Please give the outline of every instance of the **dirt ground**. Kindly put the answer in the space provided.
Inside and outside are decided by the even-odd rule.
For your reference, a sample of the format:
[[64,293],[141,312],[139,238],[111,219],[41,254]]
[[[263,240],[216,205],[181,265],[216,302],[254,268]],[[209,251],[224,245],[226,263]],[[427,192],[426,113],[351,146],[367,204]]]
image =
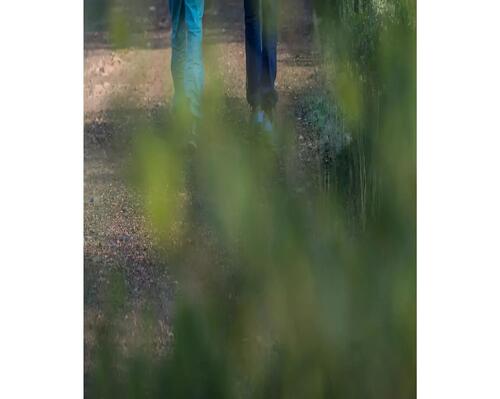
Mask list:
[[[109,45],[105,31],[85,31],[84,70],[84,99],[85,103],[84,154],[85,215],[84,221],[85,309],[85,362],[86,368],[91,360],[96,327],[103,316],[106,293],[113,289],[110,277],[117,273],[125,276],[125,288],[131,303],[121,317],[126,326],[135,325],[138,308],[145,298],[153,298],[157,306],[157,345],[160,350],[167,347],[171,337],[171,311],[177,284],[163,258],[155,253],[153,236],[146,219],[141,211],[141,198],[127,183],[124,173],[127,152],[126,141],[127,134],[137,118],[154,118],[159,110],[168,109],[173,93],[170,72],[171,53],[168,21],[164,11],[151,6],[149,12],[158,14],[152,29],[142,35],[144,39],[141,46],[113,50]],[[300,97],[316,84],[315,78],[317,70],[312,34],[312,10],[308,0],[287,0],[281,11],[277,87],[280,97],[277,113],[278,123],[293,124],[293,141],[296,145],[296,158],[292,161],[299,171],[314,164],[315,143],[300,119]],[[207,77],[215,76],[223,82],[226,98],[242,112],[227,115],[246,115],[243,19],[243,0],[212,0],[207,7],[205,19],[205,47],[208,53],[216,54],[217,69],[207,72]],[[137,334],[133,329],[127,328],[128,334]]]

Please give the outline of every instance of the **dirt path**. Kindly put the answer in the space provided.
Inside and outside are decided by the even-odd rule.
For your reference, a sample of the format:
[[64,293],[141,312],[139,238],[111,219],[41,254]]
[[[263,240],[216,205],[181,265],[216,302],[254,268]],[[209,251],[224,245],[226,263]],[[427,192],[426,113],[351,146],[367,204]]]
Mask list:
[[[154,118],[158,110],[168,108],[172,93],[168,26],[163,19],[159,19],[159,28],[148,33],[145,47],[116,50],[111,50],[101,34],[86,33],[84,97],[85,95],[85,249],[85,329],[86,365],[90,361],[96,326],[102,316],[103,307],[111,287],[111,276],[118,273],[124,276],[125,286],[130,302],[123,315],[123,321],[135,318],[137,308],[146,297],[154,297],[158,313],[158,348],[165,348],[170,336],[170,311],[175,293],[176,283],[169,274],[168,267],[161,267],[164,258],[155,254],[153,238],[146,219],[141,213],[140,197],[129,188],[124,177],[124,162],[127,152],[127,135],[136,118]],[[290,125],[295,133],[296,158],[290,162],[298,175],[310,158],[313,144],[297,115],[301,96],[314,85],[315,64],[312,52],[312,24],[310,7],[308,0],[287,0],[287,6],[282,9],[279,47],[277,88],[281,96],[277,111],[278,123]],[[232,113],[227,117],[246,115],[242,0],[213,0],[206,13],[206,49],[216,55],[218,66],[215,72],[224,85],[224,91],[228,101],[241,112]]]

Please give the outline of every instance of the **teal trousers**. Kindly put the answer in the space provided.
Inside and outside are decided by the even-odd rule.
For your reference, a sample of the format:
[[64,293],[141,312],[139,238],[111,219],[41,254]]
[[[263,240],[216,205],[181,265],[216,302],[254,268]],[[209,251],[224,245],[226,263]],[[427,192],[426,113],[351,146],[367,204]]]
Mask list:
[[172,53],[171,69],[174,86],[174,109],[186,105],[193,116],[198,118],[201,117],[201,101],[204,84],[204,71],[202,47],[203,36],[202,23],[204,11],[204,0],[169,0],[169,7],[172,20],[172,33],[171,31]]

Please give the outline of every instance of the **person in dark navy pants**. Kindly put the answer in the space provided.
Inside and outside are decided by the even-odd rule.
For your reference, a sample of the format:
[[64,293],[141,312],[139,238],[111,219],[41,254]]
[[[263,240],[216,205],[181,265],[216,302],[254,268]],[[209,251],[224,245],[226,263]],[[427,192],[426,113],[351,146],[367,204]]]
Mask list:
[[246,77],[247,100],[251,108],[251,122],[266,132],[273,132],[273,116],[278,97],[275,86],[277,71],[277,7],[278,0],[244,0],[245,22]]

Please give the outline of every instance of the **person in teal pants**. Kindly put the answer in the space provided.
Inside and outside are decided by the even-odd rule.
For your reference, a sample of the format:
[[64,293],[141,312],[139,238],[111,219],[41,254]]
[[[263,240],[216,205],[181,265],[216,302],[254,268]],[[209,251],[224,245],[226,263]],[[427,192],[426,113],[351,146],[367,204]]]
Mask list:
[[203,33],[202,26],[202,22],[204,11],[204,0],[169,0],[169,8],[172,21],[171,42],[172,51],[171,70],[174,87],[174,96],[173,105],[174,111],[181,109],[187,109],[195,122],[202,116],[201,105],[201,101],[204,84],[204,70],[202,48]]

